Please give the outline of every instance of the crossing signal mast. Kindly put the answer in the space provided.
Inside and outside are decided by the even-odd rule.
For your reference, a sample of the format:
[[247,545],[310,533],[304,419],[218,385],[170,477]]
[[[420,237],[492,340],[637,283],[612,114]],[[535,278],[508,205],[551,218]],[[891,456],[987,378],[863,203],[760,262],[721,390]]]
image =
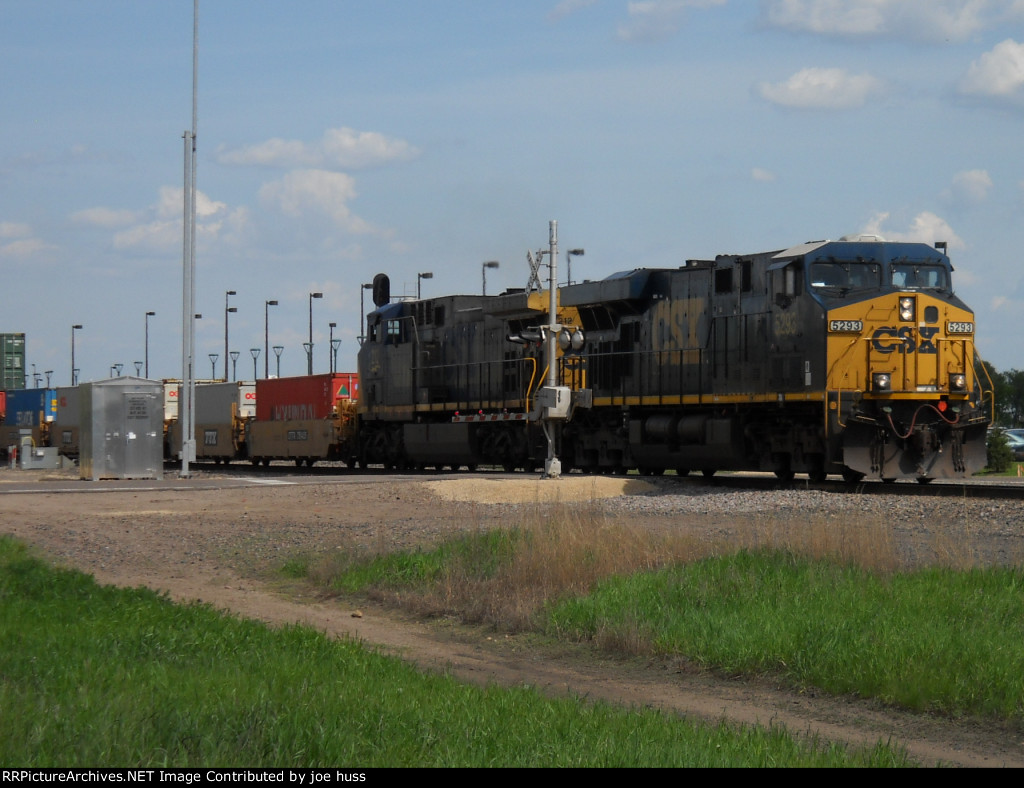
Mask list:
[[[557,455],[558,440],[562,426],[570,415],[571,389],[567,386],[559,385],[558,366],[558,343],[565,327],[558,323],[557,263],[558,259],[557,230],[557,220],[551,220],[549,224],[549,247],[547,251],[541,250],[527,255],[531,273],[527,287],[528,291],[541,291],[539,270],[545,254],[548,258],[548,283],[549,309],[548,324],[541,327],[541,334],[545,344],[545,361],[547,365],[547,374],[545,385],[536,393],[534,410],[530,414],[531,420],[539,420],[547,440],[548,449],[543,478],[552,479],[561,477],[561,463]],[[583,333],[577,331],[580,343]]]

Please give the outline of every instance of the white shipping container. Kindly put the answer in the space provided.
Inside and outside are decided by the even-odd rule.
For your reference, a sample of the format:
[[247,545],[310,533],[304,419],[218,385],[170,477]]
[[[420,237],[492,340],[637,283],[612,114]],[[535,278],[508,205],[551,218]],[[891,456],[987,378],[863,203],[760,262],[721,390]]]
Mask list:
[[254,382],[242,382],[214,383],[197,385],[195,397],[195,425],[231,424],[233,416],[239,419],[247,419],[255,416],[256,388]]

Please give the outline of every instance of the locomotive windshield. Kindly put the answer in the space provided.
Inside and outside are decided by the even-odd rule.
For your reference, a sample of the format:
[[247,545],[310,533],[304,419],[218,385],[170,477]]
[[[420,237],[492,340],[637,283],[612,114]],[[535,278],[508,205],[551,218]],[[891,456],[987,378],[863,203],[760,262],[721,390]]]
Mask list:
[[892,268],[892,284],[896,287],[910,289],[927,289],[946,290],[950,288],[948,270],[943,266],[935,264],[911,263],[893,263]]
[[858,289],[871,289],[878,288],[881,284],[881,267],[878,263],[856,262],[830,262],[814,262],[810,267],[810,280],[812,288],[819,290],[836,291],[843,293]]

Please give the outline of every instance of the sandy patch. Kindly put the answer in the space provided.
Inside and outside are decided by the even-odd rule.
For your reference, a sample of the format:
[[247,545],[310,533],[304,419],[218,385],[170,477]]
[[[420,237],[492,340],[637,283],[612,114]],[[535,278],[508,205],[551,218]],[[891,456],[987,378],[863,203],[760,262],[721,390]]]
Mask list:
[[655,487],[649,483],[622,478],[601,476],[574,476],[555,479],[454,479],[423,482],[423,487],[444,500],[490,504],[513,503],[544,503],[583,502],[603,498],[642,494],[654,491]]

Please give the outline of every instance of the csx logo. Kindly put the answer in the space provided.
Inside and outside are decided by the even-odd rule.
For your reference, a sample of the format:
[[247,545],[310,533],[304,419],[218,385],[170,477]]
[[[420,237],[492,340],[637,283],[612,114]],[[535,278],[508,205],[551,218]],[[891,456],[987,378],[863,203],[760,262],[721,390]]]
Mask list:
[[875,330],[872,336],[872,345],[877,352],[886,353],[898,352],[902,354],[914,353],[927,354],[937,354],[937,348],[933,340],[940,329],[936,327],[921,327],[916,330],[919,336],[915,337],[915,328],[908,326],[900,328],[884,326]]

